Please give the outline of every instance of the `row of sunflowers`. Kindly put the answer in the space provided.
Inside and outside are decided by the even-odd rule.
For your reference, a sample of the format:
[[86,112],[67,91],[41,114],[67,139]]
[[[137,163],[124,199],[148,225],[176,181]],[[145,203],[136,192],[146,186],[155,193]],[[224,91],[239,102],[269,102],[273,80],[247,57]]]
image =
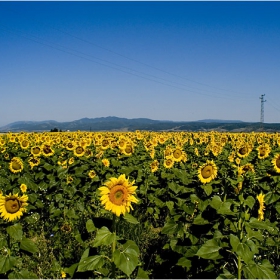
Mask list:
[[124,132],[79,132],[9,133],[0,135],[0,215],[1,219],[0,246],[0,275],[11,278],[212,278],[279,278],[280,272],[278,268],[279,252],[280,175],[280,135],[275,133],[177,132],[152,132],[146,131]]

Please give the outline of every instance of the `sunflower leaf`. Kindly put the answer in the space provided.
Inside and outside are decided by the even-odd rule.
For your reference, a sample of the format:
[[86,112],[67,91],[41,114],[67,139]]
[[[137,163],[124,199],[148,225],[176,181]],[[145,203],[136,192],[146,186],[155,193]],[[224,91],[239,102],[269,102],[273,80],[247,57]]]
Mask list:
[[37,275],[31,272],[26,269],[19,271],[15,271],[11,272],[8,276],[9,279],[38,279]]
[[24,250],[31,253],[36,253],[38,250],[38,248],[34,242],[30,239],[23,237],[21,242],[20,245],[20,249]]
[[80,263],[79,263],[77,271],[80,272],[88,271],[90,270],[94,270],[103,266],[104,262],[104,257],[100,255],[94,255],[96,256],[92,256],[82,259],[81,259]]
[[87,220],[86,224],[86,228],[88,233],[92,232],[96,230],[96,228],[92,220],[90,219],[88,220]]
[[128,276],[130,276],[138,264],[139,249],[135,242],[130,240],[128,240],[123,246],[122,250],[116,250],[113,255],[115,265]]
[[19,224],[15,224],[6,228],[7,232],[13,239],[17,240],[21,240],[23,235],[22,226]]
[[93,247],[97,247],[103,245],[108,245],[112,244],[115,239],[116,239],[116,235],[115,234],[110,232],[108,228],[103,226],[102,228],[98,230],[94,241],[93,243]]
[[16,264],[17,260],[15,257],[9,256],[0,256],[0,274],[4,274],[8,271]]
[[128,213],[126,213],[123,217],[124,219],[130,223],[135,224],[139,224],[139,221],[134,217],[132,215]]

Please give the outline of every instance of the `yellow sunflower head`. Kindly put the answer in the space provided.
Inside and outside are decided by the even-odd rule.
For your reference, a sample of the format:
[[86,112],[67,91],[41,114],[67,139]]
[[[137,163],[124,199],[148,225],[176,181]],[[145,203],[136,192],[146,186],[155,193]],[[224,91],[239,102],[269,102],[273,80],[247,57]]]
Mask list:
[[133,210],[131,203],[137,203],[138,199],[134,196],[137,186],[133,185],[135,181],[131,182],[125,178],[125,174],[121,174],[118,178],[114,177],[110,178],[107,182],[105,182],[104,186],[100,187],[99,190],[101,194],[101,204],[104,205],[106,210],[110,211],[118,216],[122,214],[125,215],[126,212],[130,212],[130,208]]
[[23,194],[24,193],[27,191],[27,185],[26,184],[22,184],[21,183],[20,188]]
[[208,183],[214,179],[216,178],[217,174],[217,168],[216,164],[212,161],[208,160],[205,164],[201,165],[198,170],[198,177],[199,179],[203,184]]
[[21,158],[17,157],[13,157],[9,165],[9,169],[14,173],[17,173],[22,171],[23,169],[23,160],[22,162]]
[[273,164],[274,170],[278,173],[280,173],[280,154],[276,154],[272,160],[271,163]]
[[88,176],[92,179],[96,176],[96,172],[94,170],[90,170],[88,174]]
[[102,159],[102,162],[105,167],[109,167],[110,165],[110,161],[107,159]]
[[19,196],[17,195],[19,194],[10,194],[6,196],[0,194],[0,216],[4,219],[10,221],[20,218],[27,209],[26,209],[28,197],[27,195]]

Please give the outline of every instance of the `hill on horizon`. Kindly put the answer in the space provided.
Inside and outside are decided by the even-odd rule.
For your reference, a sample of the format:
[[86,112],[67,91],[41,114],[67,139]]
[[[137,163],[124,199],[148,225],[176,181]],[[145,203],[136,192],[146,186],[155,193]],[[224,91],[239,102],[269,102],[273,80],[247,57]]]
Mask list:
[[280,124],[272,124],[253,122],[245,122],[238,120],[230,120],[208,119],[193,121],[180,121],[158,120],[154,120],[146,118],[136,118],[132,119],[122,118],[112,116],[107,117],[89,118],[84,118],[77,120],[66,122],[58,122],[54,120],[38,121],[16,121],[0,128],[0,132],[18,132],[22,131],[31,132],[35,131],[39,132],[44,131],[49,131],[55,128],[64,131],[78,131],[76,130],[85,131],[133,131],[138,130],[161,131],[208,131],[212,130],[223,131],[242,131],[246,132],[253,131],[280,131]]

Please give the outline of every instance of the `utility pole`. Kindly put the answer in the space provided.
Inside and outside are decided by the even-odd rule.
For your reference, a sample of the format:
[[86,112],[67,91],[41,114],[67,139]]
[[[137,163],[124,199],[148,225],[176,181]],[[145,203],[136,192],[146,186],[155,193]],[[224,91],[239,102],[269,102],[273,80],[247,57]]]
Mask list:
[[264,100],[264,98],[265,94],[262,94],[260,98],[261,100],[261,113],[260,118],[261,128],[263,128],[264,118],[264,102],[266,102],[266,100]]

